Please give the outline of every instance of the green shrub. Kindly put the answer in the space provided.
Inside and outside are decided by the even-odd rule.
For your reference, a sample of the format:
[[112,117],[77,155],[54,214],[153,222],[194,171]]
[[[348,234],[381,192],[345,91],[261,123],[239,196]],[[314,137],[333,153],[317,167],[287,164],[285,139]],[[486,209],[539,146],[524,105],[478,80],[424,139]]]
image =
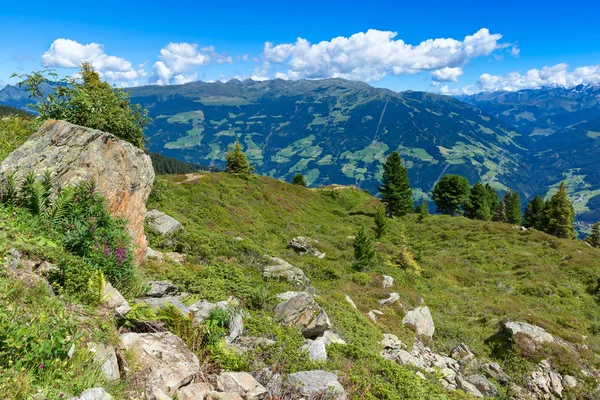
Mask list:
[[354,272],[351,277],[352,281],[358,285],[363,286],[371,285],[373,282],[373,278],[368,274],[361,272]]

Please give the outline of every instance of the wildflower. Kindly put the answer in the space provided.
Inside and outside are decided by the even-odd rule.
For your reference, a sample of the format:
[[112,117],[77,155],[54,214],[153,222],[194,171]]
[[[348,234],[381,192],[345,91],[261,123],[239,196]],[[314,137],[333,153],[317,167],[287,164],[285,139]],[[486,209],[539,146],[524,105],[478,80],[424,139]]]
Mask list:
[[43,370],[45,368],[45,364],[43,363],[39,365],[39,368]]

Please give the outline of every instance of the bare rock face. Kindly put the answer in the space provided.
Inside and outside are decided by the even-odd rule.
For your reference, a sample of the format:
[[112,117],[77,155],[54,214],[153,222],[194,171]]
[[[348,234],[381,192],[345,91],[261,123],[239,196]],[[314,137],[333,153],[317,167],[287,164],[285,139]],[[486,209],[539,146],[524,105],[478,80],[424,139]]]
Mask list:
[[155,175],[150,158],[140,149],[125,141],[119,139],[113,135],[61,121],[49,120],[44,123],[30,139],[6,158],[0,165],[0,179],[12,172],[17,180],[24,178],[30,170],[40,173],[47,170],[51,171],[55,190],[84,181],[95,181],[96,189],[104,196],[108,208],[112,215],[122,217],[128,221],[128,229],[136,246],[136,261],[141,262],[146,251],[147,243],[144,231],[144,220],[146,212],[146,202],[151,191]]

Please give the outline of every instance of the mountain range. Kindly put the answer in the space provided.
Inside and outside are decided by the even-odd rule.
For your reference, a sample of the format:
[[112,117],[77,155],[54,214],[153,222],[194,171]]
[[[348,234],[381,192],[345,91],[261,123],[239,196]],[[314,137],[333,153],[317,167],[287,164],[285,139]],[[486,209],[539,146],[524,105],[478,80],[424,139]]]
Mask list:
[[[427,198],[435,182],[445,173],[456,173],[467,177],[471,183],[482,181],[490,183],[498,190],[517,189],[525,200],[536,194],[550,195],[562,180],[566,181],[581,223],[589,223],[600,219],[600,175],[594,167],[600,159],[597,149],[600,137],[600,86],[578,86],[574,88],[544,88],[511,92],[483,93],[455,98],[431,93],[407,91],[400,93],[373,87],[365,83],[336,79],[287,81],[278,79],[267,81],[196,82],[170,86],[147,86],[131,88],[132,101],[147,109],[155,123],[146,130],[150,151],[197,164],[223,167],[227,148],[238,138],[258,173],[287,180],[298,172],[303,172],[309,185],[351,184],[374,193],[381,177],[383,160],[394,150],[399,150],[408,168],[416,199]],[[24,108],[28,102],[25,91],[8,85],[0,93],[0,104]]]

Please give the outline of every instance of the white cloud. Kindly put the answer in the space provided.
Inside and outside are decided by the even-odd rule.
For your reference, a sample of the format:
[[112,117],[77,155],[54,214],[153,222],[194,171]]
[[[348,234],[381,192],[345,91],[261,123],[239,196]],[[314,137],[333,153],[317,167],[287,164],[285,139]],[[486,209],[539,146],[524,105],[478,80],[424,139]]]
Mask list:
[[510,53],[513,57],[518,58],[520,55],[520,47],[519,49],[518,45],[513,45],[510,51]]
[[481,75],[477,82],[478,87],[482,91],[496,91],[500,90],[511,91],[548,86],[572,87],[581,84],[589,84],[600,83],[600,64],[596,65],[578,67],[570,71],[566,62],[552,66],[545,66],[540,69],[532,69],[523,74],[516,72],[512,72],[505,75],[491,75],[486,73]]
[[474,85],[471,85],[465,86],[461,88],[450,88],[446,85],[444,85],[440,87],[439,92],[444,95],[460,95],[464,94],[469,95],[473,94],[477,92]]
[[302,38],[298,38],[296,42],[276,45],[266,41],[262,55],[264,60],[272,64],[284,64],[288,70],[284,73],[288,79],[337,77],[365,81],[378,80],[389,74],[395,75],[412,74],[424,71],[435,72],[434,78],[438,79],[455,80],[462,72],[461,67],[474,58],[490,55],[493,51],[510,46],[499,42],[503,35],[490,33],[488,29],[483,29],[460,40],[450,38],[442,39],[429,39],[416,45],[411,45],[396,37],[397,32],[372,30],[365,32],[357,33],[349,37],[339,37],[313,44]]
[[0,89],[2,89],[5,85],[1,79],[0,82]]
[[99,72],[108,79],[113,81],[124,80],[134,80],[141,76],[138,71],[133,68],[132,63],[123,58],[105,54],[103,45],[96,43],[92,43],[84,45],[69,39],[59,38],[52,43],[49,49],[42,56],[42,64],[46,67],[73,68],[79,68],[82,62],[88,62]]
[[199,48],[198,44],[182,43],[169,43],[165,48],[161,49],[158,57],[159,59],[152,68],[153,74],[150,81],[159,85],[178,84],[186,83],[199,79],[195,71],[198,67],[207,65],[213,62],[221,64],[233,62],[232,58],[225,54],[217,53],[213,46]]
[[453,68],[445,67],[441,69],[435,70],[431,73],[432,80],[435,82],[457,82],[459,76],[463,74],[462,68],[458,67]]

